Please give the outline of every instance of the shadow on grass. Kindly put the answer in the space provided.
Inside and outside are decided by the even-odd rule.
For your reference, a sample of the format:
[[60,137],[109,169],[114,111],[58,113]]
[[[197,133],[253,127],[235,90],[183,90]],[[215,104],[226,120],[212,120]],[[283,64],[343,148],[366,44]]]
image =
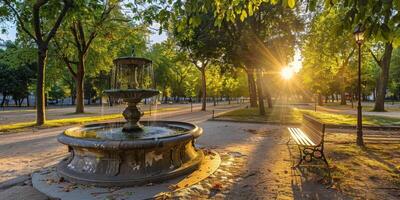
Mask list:
[[82,113],[70,112],[72,113],[68,113],[62,114],[66,116],[77,115],[93,115],[98,113],[88,112],[86,112]]

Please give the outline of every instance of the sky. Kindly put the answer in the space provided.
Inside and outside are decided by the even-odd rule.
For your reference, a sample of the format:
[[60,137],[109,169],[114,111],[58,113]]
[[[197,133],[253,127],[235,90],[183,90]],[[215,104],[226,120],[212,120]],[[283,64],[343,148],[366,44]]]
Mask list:
[[[8,23],[4,25],[6,27],[3,27],[7,30],[6,33],[0,33],[0,41],[13,40],[11,41],[15,40],[16,36],[16,29],[15,24]],[[150,36],[150,44],[153,44],[162,42],[166,40],[167,38],[167,36],[165,32],[164,32],[160,35],[159,36],[158,31],[153,31],[151,35]],[[154,24],[152,27],[152,29],[158,30],[159,25],[158,24]]]

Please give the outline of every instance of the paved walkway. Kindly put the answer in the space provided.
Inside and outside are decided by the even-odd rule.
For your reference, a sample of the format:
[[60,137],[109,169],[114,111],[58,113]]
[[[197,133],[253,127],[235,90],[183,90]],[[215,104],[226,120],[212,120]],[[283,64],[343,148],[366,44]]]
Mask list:
[[[127,105],[107,106],[98,106],[100,105],[92,106],[85,106],[85,114],[74,114],[75,110],[75,106],[57,107],[53,106],[48,108],[46,111],[46,118],[51,120],[52,119],[75,118],[78,117],[83,117],[98,116],[110,114],[115,114],[122,113],[126,106]],[[36,111],[31,109],[19,108],[14,108],[10,110],[0,110],[0,125],[5,124],[21,122],[30,122],[36,120]],[[167,108],[186,109],[190,109],[191,104],[158,104],[156,108],[153,104],[152,110],[159,108]],[[144,105],[144,103],[141,107],[142,111],[148,111],[150,108],[150,104]],[[193,105],[193,109],[197,110],[201,108],[201,104],[197,103]],[[213,109],[215,107],[211,104],[207,104],[209,109]],[[218,106],[225,105],[228,102],[224,102]],[[237,104],[231,104],[234,105],[239,105]]]
[[[195,123],[204,128],[204,133],[196,142],[200,147],[213,149],[219,152],[223,160],[222,164],[215,174],[203,181],[191,187],[173,194],[170,198],[189,199],[322,199],[343,199],[344,197],[334,190],[328,189],[296,171],[291,169],[292,161],[292,151],[286,144],[288,134],[283,126],[273,125],[238,123],[207,121],[212,116],[212,112],[199,112],[181,111],[181,113],[160,113],[157,119],[175,120]],[[27,132],[0,136],[0,180],[4,180],[55,164],[66,155],[66,148],[56,141],[56,136],[66,127],[49,129],[37,133]],[[47,199],[29,187],[22,188],[19,186],[0,192],[0,199],[4,198],[12,200],[17,199],[42,200]],[[232,109],[232,107],[220,107],[216,110],[216,114]]]

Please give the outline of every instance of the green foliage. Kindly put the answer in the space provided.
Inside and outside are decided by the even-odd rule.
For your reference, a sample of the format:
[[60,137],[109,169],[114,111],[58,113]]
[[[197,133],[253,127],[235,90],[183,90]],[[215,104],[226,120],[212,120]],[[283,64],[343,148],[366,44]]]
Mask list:
[[36,64],[32,58],[32,53],[34,50],[30,48],[22,47],[20,44],[11,42],[6,42],[4,50],[0,50],[0,92],[4,96],[11,96],[17,103],[22,101],[30,92],[30,87],[36,77]]
[[349,91],[353,89],[347,87],[353,83],[354,83],[356,75],[355,70],[350,68],[357,51],[355,43],[352,37],[352,33],[342,29],[341,14],[344,11],[337,7],[316,15],[311,24],[310,29],[304,39],[302,51],[303,61],[303,68],[301,74],[303,79],[303,83],[313,92],[328,95],[336,91],[339,92],[345,90]]
[[400,99],[400,48],[398,48],[394,50],[394,51],[392,59],[393,66],[390,70],[390,76],[389,89],[391,93],[392,96],[397,99]]
[[66,91],[66,89],[61,86],[60,86],[57,84],[53,84],[48,93],[48,98],[51,100],[56,100],[63,99],[67,96]]
[[191,97],[195,96],[198,90],[199,80],[198,72],[194,65],[190,62],[186,53],[178,50],[175,41],[168,39],[168,40],[160,44],[153,45],[148,55],[153,61],[153,65],[155,74],[155,79],[158,89],[162,91],[163,95],[167,97],[173,96],[186,97]]

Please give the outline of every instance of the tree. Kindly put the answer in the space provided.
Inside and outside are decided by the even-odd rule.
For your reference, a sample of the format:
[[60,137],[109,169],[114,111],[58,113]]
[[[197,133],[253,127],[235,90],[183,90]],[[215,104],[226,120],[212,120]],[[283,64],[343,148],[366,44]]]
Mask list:
[[216,104],[216,98],[220,96],[222,91],[223,85],[222,87],[223,81],[223,75],[222,77],[220,66],[213,66],[206,70],[207,77],[206,82],[207,80],[207,92],[213,99],[214,107]]
[[[61,4],[60,1],[39,0],[33,1],[19,1],[3,0],[1,6],[3,8],[7,9],[7,16],[11,16],[13,21],[17,22],[19,32],[23,32],[27,37],[34,41],[37,47],[37,57],[38,71],[36,91],[36,103],[37,115],[36,124],[41,125],[45,123],[45,96],[44,91],[45,73],[49,44],[56,34],[56,33],[68,11],[72,6],[72,0],[63,0]],[[55,19],[54,16],[58,16]]]
[[60,83],[54,83],[51,87],[48,93],[48,98],[51,100],[55,100],[57,104],[60,99],[64,99],[66,96],[67,95],[66,90]]
[[[75,7],[70,15],[61,32],[55,40],[55,49],[64,62],[76,83],[76,113],[84,113],[84,80],[86,68],[86,60],[90,49],[94,40],[98,37],[107,37],[113,27],[106,26],[112,15],[112,11],[118,6],[116,2],[110,1],[104,2],[89,2],[83,3]],[[75,71],[73,65],[77,66]]]
[[391,68],[390,75],[390,80],[389,89],[393,96],[393,101],[396,100],[400,100],[400,48],[398,48],[394,50],[394,53],[392,59],[393,67]]
[[155,73],[155,78],[156,84],[161,91],[166,100],[167,96],[184,97],[191,97],[195,95],[198,78],[197,77],[198,75],[197,70],[194,66],[190,61],[186,52],[184,51],[179,51],[176,42],[170,38],[162,43],[153,45],[148,55],[153,62]]
[[[358,1],[354,0],[346,3],[338,3],[349,10],[348,11],[343,21],[345,27],[351,30],[353,25],[360,23],[365,30],[366,40],[370,40],[375,43],[370,50],[371,55],[374,59],[380,68],[380,73],[376,88],[377,92],[375,102],[374,111],[384,111],[384,103],[386,95],[386,91],[388,86],[390,66],[393,49],[393,46],[397,46],[400,42],[398,35],[400,31],[400,27],[397,25],[400,21],[400,2],[391,0],[363,1]],[[381,53],[381,57],[377,55]]]
[[5,49],[0,51],[0,61],[3,65],[2,70],[2,83],[1,83],[4,88],[2,89],[6,95],[3,96],[2,105],[4,105],[4,101],[6,96],[10,95],[14,100],[16,105],[22,106],[23,99],[27,98],[27,104],[29,104],[29,99],[30,87],[36,77],[36,63],[34,57],[34,49],[29,47],[24,46],[18,41],[13,42],[7,41],[4,45]]
[[[250,100],[251,107],[257,107],[257,100],[259,101],[258,105],[260,110],[260,114],[265,113],[264,102],[264,97],[263,93],[269,94],[268,90],[263,92],[261,72],[263,71],[268,72],[278,70],[294,56],[294,49],[296,42],[296,36],[294,33],[302,30],[302,23],[298,17],[294,14],[292,10],[285,8],[280,5],[261,4],[256,12],[252,13],[248,16],[237,19],[232,23],[226,22],[221,24],[220,34],[219,38],[222,42],[224,59],[235,66],[242,67],[247,71]],[[270,101],[268,105],[272,105]]]
[[7,97],[8,96],[12,93],[13,87],[13,86],[17,84],[10,66],[7,65],[3,63],[0,63],[0,93],[1,93],[3,97],[1,101],[1,107],[4,107],[4,104]]
[[235,95],[235,93],[238,89],[241,86],[237,76],[237,74],[232,74],[235,72],[232,72],[228,74],[224,74],[222,81],[222,89],[221,93],[226,97],[227,97],[229,105],[231,102],[231,97],[238,97],[237,92]]
[[199,2],[192,0],[184,3],[185,10],[177,10],[175,16],[172,20],[173,22],[172,33],[179,46],[188,53],[189,58],[196,68],[200,71],[201,77],[202,103],[202,111],[206,111],[207,84],[206,71],[209,65],[214,61],[220,58],[221,54],[219,50],[220,41],[216,40],[214,36],[216,34],[216,30],[212,29],[215,19],[210,12],[198,16],[190,17],[194,14],[191,8],[196,7]]
[[304,82],[311,90],[319,96],[319,103],[321,106],[322,102],[321,95],[328,96],[336,92],[340,93],[341,97],[341,104],[346,105],[346,89],[349,93],[349,85],[354,82],[354,70],[350,70],[349,67],[353,55],[355,50],[355,44],[353,38],[352,33],[347,30],[343,30],[342,19],[341,13],[343,13],[343,9],[336,6],[329,10],[320,13],[315,16],[310,25],[310,29],[304,38],[302,53],[304,59],[303,63],[304,71],[302,74]]

